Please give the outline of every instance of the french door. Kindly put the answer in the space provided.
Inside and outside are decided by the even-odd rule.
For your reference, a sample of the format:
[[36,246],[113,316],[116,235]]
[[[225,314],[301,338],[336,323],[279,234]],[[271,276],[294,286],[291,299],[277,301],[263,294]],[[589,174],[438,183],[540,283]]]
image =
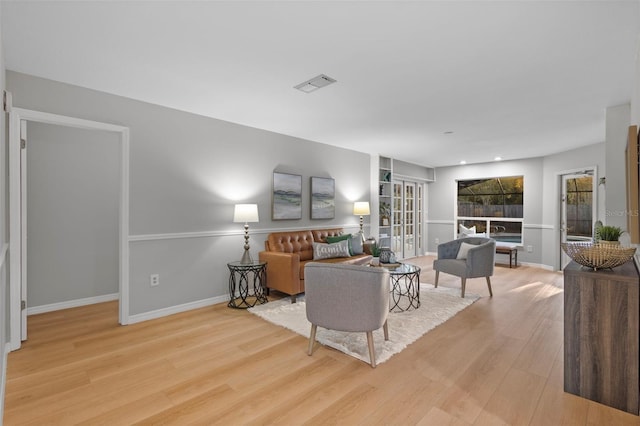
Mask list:
[[422,247],[423,215],[423,184],[409,181],[394,181],[393,186],[392,213],[393,211],[392,230],[392,249],[398,259],[408,258],[420,255]]
[[[583,173],[562,175],[562,195],[560,233],[562,243],[568,242],[591,241],[593,236],[594,206],[594,186],[593,171],[588,171]],[[562,269],[569,263],[570,259],[562,249],[560,249],[561,261],[560,265]]]

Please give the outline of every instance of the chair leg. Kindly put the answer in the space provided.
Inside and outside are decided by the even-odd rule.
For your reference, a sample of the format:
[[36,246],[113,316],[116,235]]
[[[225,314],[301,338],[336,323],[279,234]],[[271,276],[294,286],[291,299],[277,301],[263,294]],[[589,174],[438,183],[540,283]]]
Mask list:
[[374,346],[373,335],[372,331],[368,331],[366,332],[368,345],[370,358],[370,363],[373,369],[377,366],[376,365]]
[[386,319],[385,322],[383,325],[384,337],[385,341],[388,341],[389,339],[388,328],[388,324]]
[[435,283],[434,285],[436,289],[438,287],[439,271],[439,270],[436,270],[435,273]]
[[461,297],[464,298],[465,294],[466,282],[466,278],[461,278]]
[[490,278],[488,275],[486,278],[489,291],[490,295],[491,298],[493,296],[491,284]]
[[311,328],[310,339],[309,337],[308,355],[311,356],[312,354],[316,336],[317,326],[318,325],[312,324]]

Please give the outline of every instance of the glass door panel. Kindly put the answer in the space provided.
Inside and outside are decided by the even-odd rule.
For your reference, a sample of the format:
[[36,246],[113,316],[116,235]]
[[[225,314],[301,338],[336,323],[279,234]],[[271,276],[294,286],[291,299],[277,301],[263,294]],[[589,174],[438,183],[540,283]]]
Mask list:
[[423,197],[422,193],[423,189],[422,184],[413,182],[399,181],[393,181],[393,210],[392,239],[391,248],[396,255],[397,259],[413,257],[419,254],[422,246],[422,227],[423,213],[422,209]]
[[403,220],[403,186],[402,182],[394,182],[393,187],[392,214],[393,218],[392,223],[392,234],[391,249],[398,257],[402,250],[402,245],[403,237],[402,239],[403,230],[402,226]]
[[416,232],[415,223],[416,206],[415,199],[415,183],[405,182],[404,185],[404,222],[403,226],[404,230],[403,235],[404,245],[402,254],[402,258],[411,257],[415,256],[415,236]]
[[[593,236],[593,176],[589,174],[562,175],[562,193],[561,222],[560,226],[561,232],[561,242],[591,241]],[[571,260],[561,248],[561,268],[565,267],[567,263]]]

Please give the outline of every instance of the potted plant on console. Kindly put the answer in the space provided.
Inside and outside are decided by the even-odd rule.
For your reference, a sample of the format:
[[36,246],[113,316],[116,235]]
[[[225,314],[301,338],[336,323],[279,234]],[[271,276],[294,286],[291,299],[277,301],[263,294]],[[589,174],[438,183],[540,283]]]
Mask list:
[[606,225],[596,228],[596,240],[604,244],[612,244],[619,245],[619,238],[623,232],[620,227]]

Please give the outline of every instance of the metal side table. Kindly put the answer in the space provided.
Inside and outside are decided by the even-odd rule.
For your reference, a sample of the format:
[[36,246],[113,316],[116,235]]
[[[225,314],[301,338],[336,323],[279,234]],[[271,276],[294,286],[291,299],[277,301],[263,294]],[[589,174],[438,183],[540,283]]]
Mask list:
[[265,292],[266,284],[266,262],[262,262],[242,263],[237,261],[226,264],[230,270],[229,285],[229,292],[230,300],[228,307],[244,309],[268,302]]

